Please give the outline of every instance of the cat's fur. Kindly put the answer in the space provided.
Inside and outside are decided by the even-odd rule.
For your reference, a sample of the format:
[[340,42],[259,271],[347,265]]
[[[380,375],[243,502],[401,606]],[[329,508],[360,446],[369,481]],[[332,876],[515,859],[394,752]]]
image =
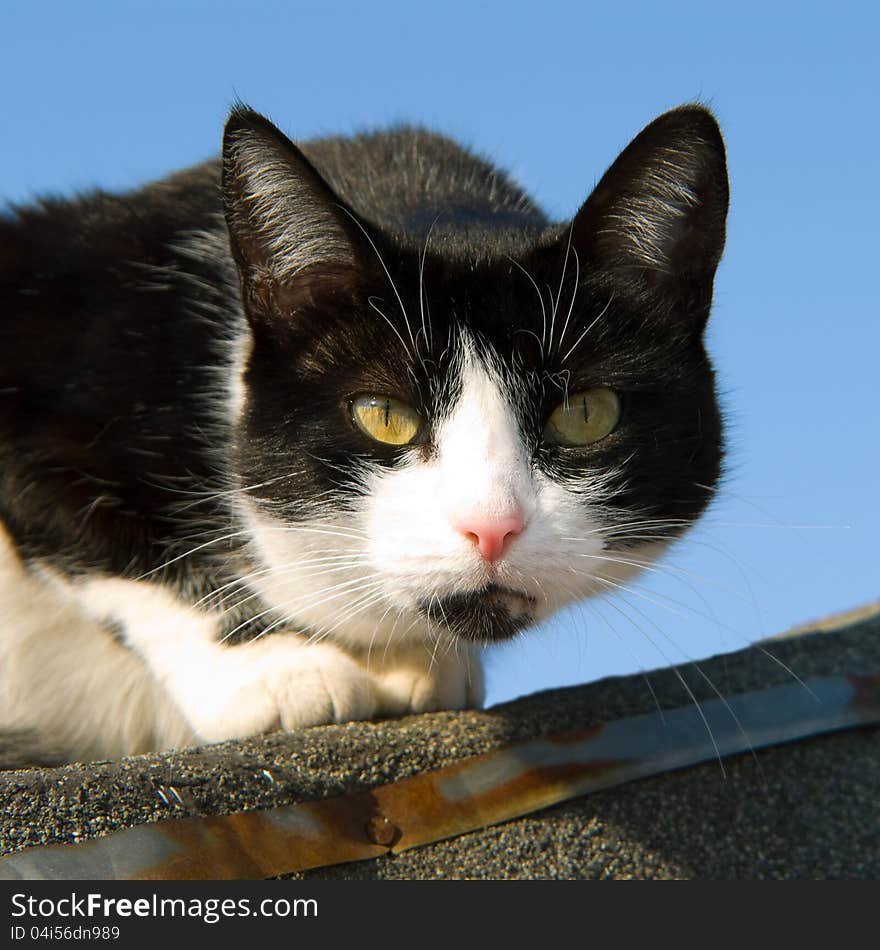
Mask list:
[[[445,137],[411,128],[293,145],[265,119],[243,107],[232,111],[221,158],[120,197],[103,193],[11,210],[0,222],[0,730],[27,733],[73,757],[110,756],[335,721],[480,703],[480,646],[510,636],[575,599],[615,588],[691,524],[709,502],[720,471],[721,431],[712,371],[701,341],[724,237],[728,194],[723,144],[715,120],[700,106],[687,106],[657,118],[621,155],[571,222],[553,224],[507,176]],[[543,434],[548,417],[568,394],[608,386],[623,400],[621,422],[608,437],[579,449],[549,443]],[[352,398],[373,392],[401,399],[427,420],[423,438],[403,449],[372,441],[352,424]],[[477,524],[518,519],[494,556],[483,556]]]

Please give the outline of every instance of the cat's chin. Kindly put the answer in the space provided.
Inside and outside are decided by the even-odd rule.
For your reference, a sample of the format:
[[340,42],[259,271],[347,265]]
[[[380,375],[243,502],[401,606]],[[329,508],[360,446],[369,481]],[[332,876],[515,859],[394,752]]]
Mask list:
[[524,629],[535,623],[535,599],[525,592],[516,590],[494,583],[490,583],[481,589],[449,595],[421,603],[420,610],[432,621],[448,629],[457,636],[471,642],[485,644],[508,640]]

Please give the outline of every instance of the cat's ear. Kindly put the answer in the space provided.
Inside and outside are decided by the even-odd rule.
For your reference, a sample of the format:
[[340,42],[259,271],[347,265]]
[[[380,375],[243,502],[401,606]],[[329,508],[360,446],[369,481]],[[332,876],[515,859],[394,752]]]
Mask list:
[[222,163],[222,192],[232,252],[241,273],[246,306],[259,311],[294,308],[296,299],[310,299],[318,288],[344,289],[356,279],[363,240],[352,213],[298,148],[266,118],[241,105],[233,109],[224,131]]
[[665,113],[648,125],[629,145],[606,172],[573,221],[572,242],[593,266],[633,280],[642,288],[658,290],[674,297],[683,296],[707,317],[713,276],[724,246],[728,193],[725,147],[714,116],[701,106],[687,106]]

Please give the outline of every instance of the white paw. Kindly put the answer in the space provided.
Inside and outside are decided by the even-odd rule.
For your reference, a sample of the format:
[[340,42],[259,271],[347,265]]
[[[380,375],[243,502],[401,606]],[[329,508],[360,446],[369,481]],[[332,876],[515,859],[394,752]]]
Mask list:
[[387,670],[374,672],[379,694],[380,711],[387,715],[471,708],[481,706],[484,695],[484,683],[482,667],[478,656],[464,650],[461,655],[448,656],[441,660],[422,657],[419,661],[411,657],[397,665],[389,663]]
[[372,679],[366,671],[341,651],[329,645],[305,645],[296,636],[281,634],[223,651],[222,664],[226,669],[213,671],[217,675],[213,686],[206,684],[212,695],[201,703],[188,703],[192,725],[205,741],[213,742],[250,736],[278,729],[292,730],[310,726],[372,718],[377,712],[377,697]]

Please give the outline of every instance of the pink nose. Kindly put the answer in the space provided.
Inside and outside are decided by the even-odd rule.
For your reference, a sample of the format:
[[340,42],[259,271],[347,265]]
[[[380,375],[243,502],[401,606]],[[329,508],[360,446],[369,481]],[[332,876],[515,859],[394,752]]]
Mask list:
[[483,558],[492,564],[500,558],[508,541],[524,529],[524,521],[520,512],[509,516],[484,518],[473,516],[459,520],[454,523],[455,529],[476,545]]

